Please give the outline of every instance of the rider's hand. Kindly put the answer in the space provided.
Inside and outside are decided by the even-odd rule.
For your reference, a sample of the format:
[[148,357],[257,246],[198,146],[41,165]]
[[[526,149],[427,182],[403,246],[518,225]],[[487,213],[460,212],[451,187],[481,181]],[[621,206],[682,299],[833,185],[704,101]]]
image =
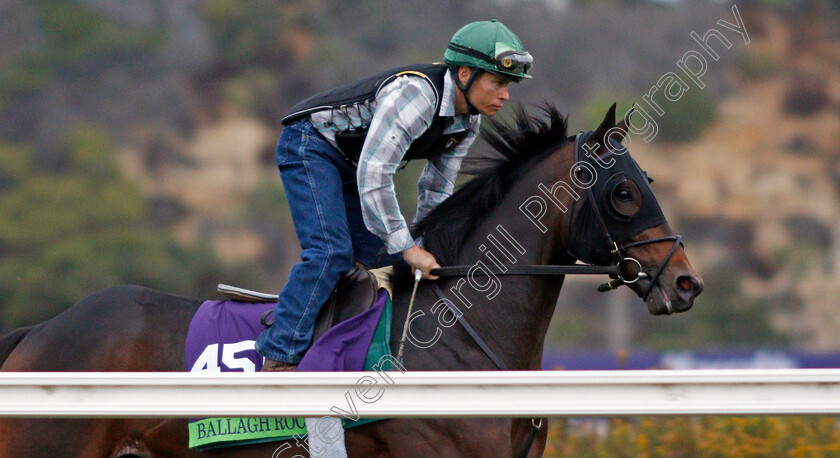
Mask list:
[[439,268],[440,266],[432,254],[416,245],[414,245],[403,251],[402,254],[405,261],[412,266],[412,272],[418,269],[423,272],[423,277],[432,280],[438,279],[438,276],[430,275],[430,271],[435,268]]

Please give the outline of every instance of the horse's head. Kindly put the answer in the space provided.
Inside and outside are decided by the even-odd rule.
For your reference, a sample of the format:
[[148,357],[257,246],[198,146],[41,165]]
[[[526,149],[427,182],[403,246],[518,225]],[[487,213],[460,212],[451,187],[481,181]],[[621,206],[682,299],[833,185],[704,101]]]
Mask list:
[[652,181],[638,165],[622,143],[627,133],[631,111],[618,125],[615,121],[615,104],[613,104],[600,126],[592,132],[577,134],[574,145],[575,157],[570,177],[579,192],[567,221],[565,249],[575,258],[585,262],[600,265],[621,264],[621,277],[610,284],[614,287],[625,283],[646,302],[649,312],[656,315],[687,311],[692,307],[694,299],[703,289],[703,282],[690,265],[683,248],[681,236],[674,235],[661,210],[650,185]]
[[[522,236],[523,246],[518,246],[519,254],[534,258],[519,261],[507,252],[507,261],[542,265],[569,261],[569,256],[587,263],[605,266],[618,264],[622,273],[611,285],[627,284],[647,303],[649,311],[655,315],[687,311],[703,288],[703,283],[686,258],[680,237],[672,233],[650,187],[649,180],[621,143],[628,129],[629,115],[619,125],[615,124],[615,104],[596,131],[578,134],[572,143],[568,141],[566,119],[550,104],[546,108],[547,120],[531,116],[521,109],[514,115],[514,124],[509,126],[495,122],[482,133],[485,140],[501,158],[477,157],[473,159],[475,176],[416,225],[414,232],[423,236],[428,250],[444,265],[468,264],[474,262],[475,253],[484,253],[489,262],[500,266],[502,261],[486,245],[489,235],[503,225]],[[526,235],[535,225],[545,237]],[[539,194],[534,192],[533,183],[538,183]],[[550,212],[550,208],[559,208],[563,212]]]

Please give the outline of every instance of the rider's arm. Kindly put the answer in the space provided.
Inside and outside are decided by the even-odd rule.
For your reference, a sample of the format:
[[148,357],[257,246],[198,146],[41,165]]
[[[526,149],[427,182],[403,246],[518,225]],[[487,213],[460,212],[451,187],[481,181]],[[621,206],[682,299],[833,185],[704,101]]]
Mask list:
[[364,221],[368,229],[384,241],[389,254],[401,252],[414,245],[408,226],[400,211],[394,190],[393,175],[412,141],[420,136],[430,126],[435,114],[436,96],[430,84],[420,77],[404,76],[382,88],[377,99],[377,106],[360,157],[357,172],[357,179]]
[[455,180],[460,169],[462,161],[476,137],[479,127],[480,116],[471,116],[466,127],[469,131],[466,137],[450,151],[429,160],[420,176],[418,183],[419,193],[417,211],[411,225],[412,228],[444,200],[453,194]]

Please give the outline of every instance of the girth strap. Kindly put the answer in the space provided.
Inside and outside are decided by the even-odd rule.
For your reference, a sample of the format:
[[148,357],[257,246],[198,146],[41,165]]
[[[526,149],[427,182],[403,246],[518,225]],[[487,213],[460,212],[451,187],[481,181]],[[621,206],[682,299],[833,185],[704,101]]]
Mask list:
[[441,299],[443,303],[457,318],[457,320],[470,336],[478,345],[499,370],[503,371],[507,370],[504,364],[501,360],[484,341],[466,320],[461,312],[455,309],[451,302],[440,288],[435,282],[430,282],[431,287],[437,296]]
[[527,437],[525,446],[521,453],[516,458],[527,458],[531,449],[536,436],[540,430],[542,423],[542,419],[539,419],[539,422],[535,421],[537,419],[531,419],[532,427]]
[[[431,287],[435,293],[443,303],[457,318],[457,320],[475,342],[498,369],[503,371],[507,370],[504,364],[500,359],[467,321],[464,317],[451,303],[436,282],[430,282]],[[538,419],[531,418],[532,427],[528,435],[524,448],[517,456],[517,458],[526,458],[529,454],[530,450],[537,435],[542,425],[542,419]]]

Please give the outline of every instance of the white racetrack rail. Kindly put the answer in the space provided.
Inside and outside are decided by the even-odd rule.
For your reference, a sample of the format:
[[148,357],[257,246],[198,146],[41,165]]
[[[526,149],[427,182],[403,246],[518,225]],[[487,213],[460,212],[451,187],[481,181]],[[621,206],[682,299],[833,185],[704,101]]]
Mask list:
[[554,416],[773,414],[840,414],[840,369],[797,369],[793,370],[694,370],[455,372],[258,373],[193,374],[182,373],[0,373],[0,417],[196,417],[219,416],[335,416],[355,411],[362,417],[521,417]]

